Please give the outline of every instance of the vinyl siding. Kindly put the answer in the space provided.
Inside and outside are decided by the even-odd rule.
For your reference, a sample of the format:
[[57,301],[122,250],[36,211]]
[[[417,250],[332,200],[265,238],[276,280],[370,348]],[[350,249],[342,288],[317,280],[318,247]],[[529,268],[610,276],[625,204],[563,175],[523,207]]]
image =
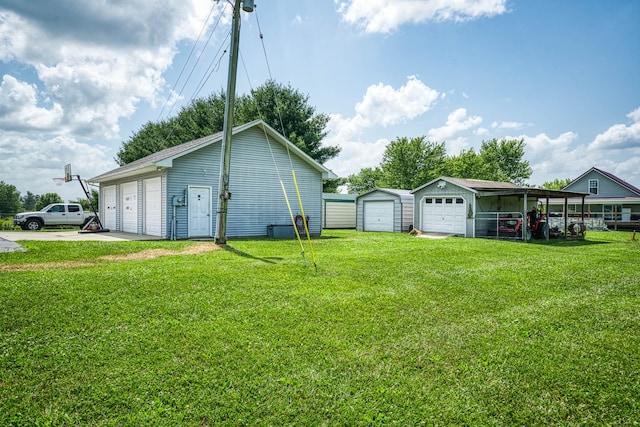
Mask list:
[[625,187],[596,171],[593,170],[584,176],[573,182],[564,190],[589,193],[589,180],[594,179],[598,179],[598,195],[592,194],[586,197],[586,201],[590,198],[613,198],[634,197],[638,197],[638,195]]
[[[459,197],[463,198],[467,205],[467,209],[468,211],[470,206],[472,210],[477,209],[474,207],[475,193],[469,191],[452,183],[448,183],[444,189],[438,188],[436,183],[432,184],[432,185],[425,187],[414,193],[415,204],[414,209],[414,218],[416,218],[416,223],[413,227],[423,230],[424,226],[422,223],[422,208],[425,197],[435,197],[440,198],[453,197],[451,198]],[[467,216],[465,237],[473,237],[474,219]]]
[[393,201],[394,205],[393,232],[409,231],[413,223],[413,214],[414,204],[412,195],[400,195],[380,190],[375,190],[358,197],[356,201],[356,230],[360,231],[364,231],[364,201]]
[[[273,224],[292,224],[280,181],[280,176],[283,181],[294,216],[301,213],[293,181],[289,159],[286,148],[279,143],[271,140],[268,145],[263,131],[257,128],[253,128],[234,136],[232,141],[229,191],[233,194],[228,204],[226,237],[255,237],[267,235],[267,226]],[[183,195],[188,185],[197,186],[210,186],[212,190],[212,234],[215,234],[217,220],[220,160],[220,143],[216,143],[174,160],[173,166],[168,173],[168,221],[170,227],[172,212],[171,200],[174,195]],[[322,179],[321,172],[314,170],[292,153],[291,158],[300,192],[305,215],[309,217],[309,229],[311,235],[319,235],[321,231],[321,209]],[[186,238],[188,234],[188,210],[186,206],[177,208],[177,239]]]

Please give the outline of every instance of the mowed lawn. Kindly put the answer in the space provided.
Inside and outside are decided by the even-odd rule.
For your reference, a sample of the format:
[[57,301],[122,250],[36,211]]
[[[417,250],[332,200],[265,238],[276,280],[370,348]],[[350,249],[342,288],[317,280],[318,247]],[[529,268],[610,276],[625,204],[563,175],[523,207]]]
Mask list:
[[640,421],[640,243],[624,232],[590,232],[584,242],[527,243],[456,238],[432,240],[402,234],[326,231],[312,242],[318,265],[315,270],[307,245],[305,265],[296,240],[231,240],[227,249],[200,242],[21,242],[28,252],[0,254],[0,425],[30,426],[111,425],[153,426],[266,425],[358,426],[373,425],[637,425]]

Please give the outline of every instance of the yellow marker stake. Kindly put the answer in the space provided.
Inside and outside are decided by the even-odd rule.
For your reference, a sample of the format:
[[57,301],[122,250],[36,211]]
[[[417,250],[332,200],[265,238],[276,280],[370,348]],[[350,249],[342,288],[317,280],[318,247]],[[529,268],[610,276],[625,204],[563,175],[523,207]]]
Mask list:
[[301,249],[301,253],[303,257],[303,261],[304,259],[306,263],[305,257],[305,254],[304,247],[301,240],[295,221],[290,205],[285,188],[284,184],[282,180],[280,180],[281,188],[282,188],[285,199],[290,215],[290,216],[296,236]]
[[301,212],[303,222],[308,242],[312,257],[312,261],[317,270],[316,260],[309,232],[305,214],[296,178],[295,172],[296,171],[292,169],[293,180],[297,195]]

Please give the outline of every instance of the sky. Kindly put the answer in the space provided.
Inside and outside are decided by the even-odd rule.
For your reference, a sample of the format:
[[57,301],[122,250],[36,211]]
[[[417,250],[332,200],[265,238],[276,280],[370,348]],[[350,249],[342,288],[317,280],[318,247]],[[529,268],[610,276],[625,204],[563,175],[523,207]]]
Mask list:
[[[341,178],[380,164],[386,145],[397,138],[425,136],[429,142],[444,142],[449,155],[480,148],[482,141],[505,138],[525,140],[525,156],[534,173],[526,183],[536,186],[555,179],[575,178],[596,166],[640,188],[640,2],[633,0],[600,1],[514,0],[336,0],[256,1],[253,13],[242,12],[237,94],[245,94],[271,78],[308,96],[308,104],[330,117],[324,144],[341,146],[341,154],[325,164]],[[146,123],[169,118],[193,100],[226,89],[229,62],[228,51],[232,4],[224,0],[109,0],[97,1],[75,0],[0,0],[0,181],[14,185],[22,194],[56,192],[68,201],[84,197],[80,186],[74,182],[57,185],[52,178],[64,177],[64,164],[72,164],[72,173],[86,180],[117,167],[116,155],[123,143]]]

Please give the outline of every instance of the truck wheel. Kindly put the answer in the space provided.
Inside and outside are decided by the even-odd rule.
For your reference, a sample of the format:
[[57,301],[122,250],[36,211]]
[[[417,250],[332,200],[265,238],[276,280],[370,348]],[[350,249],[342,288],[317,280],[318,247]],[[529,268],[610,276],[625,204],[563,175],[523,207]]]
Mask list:
[[41,222],[36,219],[31,219],[26,221],[25,228],[27,230],[36,231],[41,229],[43,227],[42,226]]

